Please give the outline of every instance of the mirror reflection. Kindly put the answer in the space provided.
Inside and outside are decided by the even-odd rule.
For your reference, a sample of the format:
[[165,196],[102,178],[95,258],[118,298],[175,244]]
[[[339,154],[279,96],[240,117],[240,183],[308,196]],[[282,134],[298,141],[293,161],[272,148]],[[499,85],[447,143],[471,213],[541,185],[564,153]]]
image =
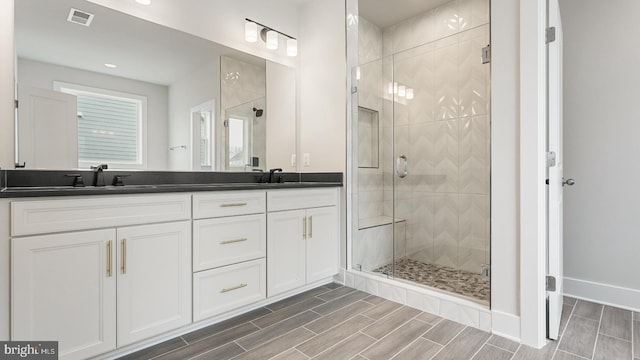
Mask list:
[[[15,16],[18,95],[17,162],[31,169],[71,169],[106,163],[110,169],[173,170],[216,170],[249,171],[253,169],[266,169],[268,162],[266,71],[267,65],[265,60],[200,38],[81,0],[20,0],[15,3]],[[294,130],[282,129],[284,133],[295,134],[295,118],[291,117],[278,122]],[[289,81],[290,77],[271,77],[270,81]],[[295,88],[295,83],[284,86]],[[286,149],[290,154],[296,149]]]

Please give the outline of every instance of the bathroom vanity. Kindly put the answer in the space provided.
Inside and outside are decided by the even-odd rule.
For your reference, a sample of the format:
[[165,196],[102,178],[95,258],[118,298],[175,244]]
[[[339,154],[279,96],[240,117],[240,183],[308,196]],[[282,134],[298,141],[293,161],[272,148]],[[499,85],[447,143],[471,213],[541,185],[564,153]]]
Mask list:
[[[281,179],[298,180],[274,183],[243,182],[256,177],[252,173],[225,174],[227,182],[195,183],[197,176],[215,177],[217,173],[190,173],[191,181],[178,182],[157,177],[154,183],[104,187],[42,186],[43,178],[37,175],[28,186],[13,186],[25,172],[7,170],[0,178],[5,185],[0,190],[1,215],[9,211],[11,255],[11,340],[58,339],[61,359],[81,359],[111,352],[150,339],[160,340],[169,332],[174,336],[218,321],[228,314],[238,314],[294,294],[312,286],[332,281],[339,268],[339,201],[342,174],[283,174]],[[44,172],[54,184],[61,176],[55,172]],[[128,177],[131,183],[141,182],[140,174]]]

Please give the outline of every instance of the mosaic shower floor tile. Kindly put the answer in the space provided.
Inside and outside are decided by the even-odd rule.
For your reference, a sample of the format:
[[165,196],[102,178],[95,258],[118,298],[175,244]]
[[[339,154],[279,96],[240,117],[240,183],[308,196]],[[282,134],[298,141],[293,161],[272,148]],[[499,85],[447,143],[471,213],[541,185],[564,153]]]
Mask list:
[[[479,274],[444,266],[426,263],[407,258],[403,258],[395,261],[395,278],[411,281],[420,284],[461,295],[488,304],[490,297],[490,281]],[[393,276],[393,264],[388,264],[372,271]]]

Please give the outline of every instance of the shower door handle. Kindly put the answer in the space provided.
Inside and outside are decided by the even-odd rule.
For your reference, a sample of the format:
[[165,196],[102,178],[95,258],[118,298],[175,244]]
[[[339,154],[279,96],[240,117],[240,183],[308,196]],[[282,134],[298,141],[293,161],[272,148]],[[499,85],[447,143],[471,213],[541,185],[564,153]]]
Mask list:
[[404,178],[407,176],[408,172],[408,161],[406,156],[405,155],[401,155],[397,158],[396,171],[396,172],[399,178]]

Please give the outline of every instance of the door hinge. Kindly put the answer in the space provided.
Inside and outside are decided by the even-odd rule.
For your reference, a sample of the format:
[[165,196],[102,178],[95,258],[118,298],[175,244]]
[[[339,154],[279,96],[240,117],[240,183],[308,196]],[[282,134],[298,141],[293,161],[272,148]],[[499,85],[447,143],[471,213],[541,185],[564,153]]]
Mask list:
[[546,166],[548,167],[552,167],[556,165],[556,153],[552,151],[546,153]]
[[229,123],[228,119],[227,121],[226,119],[223,123],[224,128],[225,127],[228,127]]
[[556,27],[548,27],[546,30],[546,42],[547,44],[555,41],[556,39]]
[[546,276],[546,291],[556,292],[556,278],[552,276]]
[[15,99],[15,108],[18,109],[19,105],[19,100]]
[[481,276],[486,279],[489,280],[491,275],[490,272],[491,272],[489,264],[481,264]]
[[351,93],[354,94],[358,92],[358,90],[357,86],[353,86],[351,89]]
[[490,63],[491,57],[491,50],[490,45],[485,46],[487,47],[482,48],[482,64],[485,64]]

